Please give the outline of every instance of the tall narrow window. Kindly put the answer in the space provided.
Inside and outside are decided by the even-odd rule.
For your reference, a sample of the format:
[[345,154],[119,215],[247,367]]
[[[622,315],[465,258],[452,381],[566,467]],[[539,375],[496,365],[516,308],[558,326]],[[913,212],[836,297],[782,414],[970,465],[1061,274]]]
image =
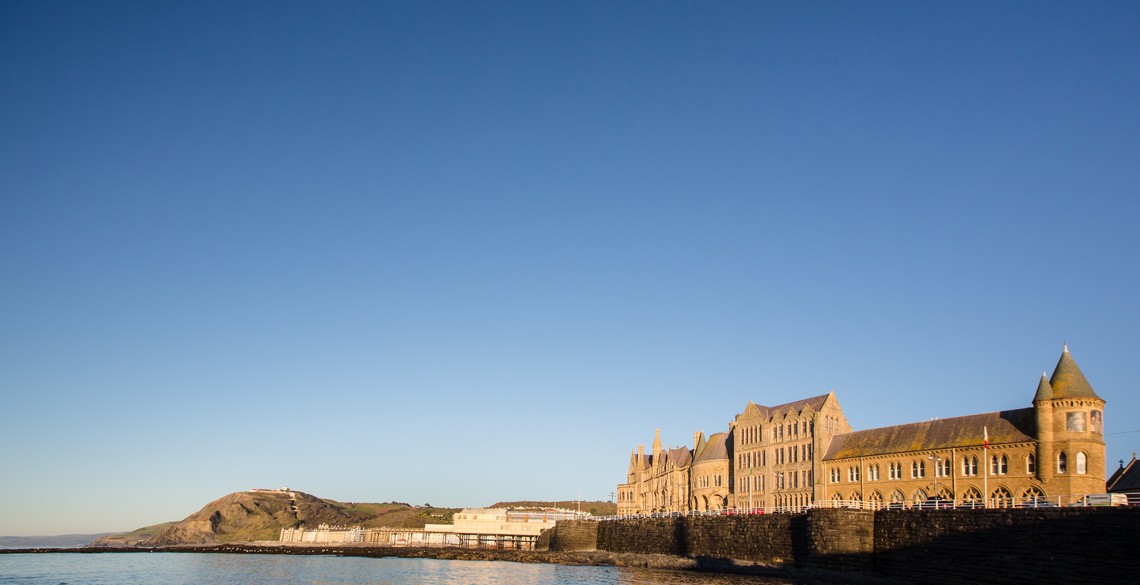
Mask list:
[[1063,451],[1059,453],[1057,461],[1057,469],[1058,473],[1063,474],[1067,472],[1067,456]]
[[1076,456],[1076,474],[1083,474],[1087,473],[1087,458],[1084,452],[1078,452]]
[[1036,468],[1035,455],[1031,453],[1027,457],[1026,465],[1028,473],[1032,474],[1036,473]]

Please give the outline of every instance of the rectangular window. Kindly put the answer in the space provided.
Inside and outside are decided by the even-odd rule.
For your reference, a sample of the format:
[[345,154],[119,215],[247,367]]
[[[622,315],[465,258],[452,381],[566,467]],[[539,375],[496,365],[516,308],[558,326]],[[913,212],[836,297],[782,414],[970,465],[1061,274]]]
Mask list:
[[1085,432],[1087,427],[1086,424],[1086,413],[1082,411],[1080,412],[1071,412],[1067,413],[1067,431],[1072,432]]

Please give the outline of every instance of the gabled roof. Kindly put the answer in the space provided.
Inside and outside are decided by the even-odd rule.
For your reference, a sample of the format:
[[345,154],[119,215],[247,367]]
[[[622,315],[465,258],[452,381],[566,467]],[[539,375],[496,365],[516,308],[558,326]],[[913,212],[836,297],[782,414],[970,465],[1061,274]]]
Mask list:
[[803,399],[771,407],[759,405],[757,405],[751,401],[746,406],[742,414],[749,414],[750,410],[759,415],[765,418],[771,418],[777,416],[781,416],[787,413],[799,413],[806,409],[809,409],[816,412],[820,411],[831,393]]
[[1050,381],[1053,391],[1053,398],[1093,398],[1100,399],[1091,386],[1070,354],[1066,344]]
[[695,463],[717,460],[727,460],[728,456],[726,444],[727,432],[720,432],[709,436],[708,441],[704,448],[697,457]]
[[1137,460],[1134,453],[1133,458],[1127,465],[1123,465],[1116,470],[1106,483],[1106,492],[1111,493],[1134,492],[1140,491],[1140,465],[1137,465]]
[[653,466],[653,456],[649,454],[641,455],[640,458],[640,467],[638,466],[639,458],[639,453],[635,452],[631,455],[631,460],[630,465],[631,469],[647,469]]
[[679,448],[670,449],[667,453],[668,461],[677,468],[682,468],[691,464],[692,460],[692,455],[689,449],[685,447],[677,447]]
[[775,406],[770,408],[771,415],[782,414],[790,412],[794,413],[798,413],[808,408],[816,412],[820,411],[830,394],[821,395]]
[[1035,432],[1035,410],[1030,408],[928,421],[854,432],[835,436],[822,459],[826,460],[931,450],[983,446],[983,429],[988,433],[990,445],[1033,441]]

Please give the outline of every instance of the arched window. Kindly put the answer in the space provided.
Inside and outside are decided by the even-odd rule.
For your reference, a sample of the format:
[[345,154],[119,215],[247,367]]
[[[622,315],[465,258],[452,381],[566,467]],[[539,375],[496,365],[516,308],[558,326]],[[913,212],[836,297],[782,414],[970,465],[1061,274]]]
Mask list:
[[913,497],[913,502],[917,503],[921,503],[928,499],[929,495],[924,489],[919,488],[914,492]]
[[1013,503],[1012,495],[1008,489],[1000,485],[998,488],[994,490],[991,496],[991,500],[993,501],[993,505],[1001,508],[1012,507]]
[[1004,455],[999,456],[995,455],[991,459],[991,475],[1005,475],[1008,470],[1008,457]]
[[964,477],[969,475],[969,458],[963,457],[961,460],[961,473]]
[[1063,451],[1059,453],[1057,460],[1057,471],[1059,474],[1063,474],[1067,472],[1067,455]]
[[971,470],[970,475],[976,476],[978,472],[978,460],[976,456],[971,458]]
[[962,503],[968,503],[972,504],[981,502],[982,498],[980,491],[975,487],[970,486],[963,494],[962,499]]
[[1036,507],[1047,501],[1045,494],[1042,489],[1036,486],[1030,486],[1021,494],[1021,499],[1027,506]]
[[904,502],[905,498],[904,494],[901,490],[895,489],[890,495],[890,502],[895,503],[900,503]]
[[1076,474],[1083,474],[1087,473],[1087,456],[1082,452],[1078,452],[1076,456]]
[[1031,474],[1036,474],[1036,463],[1034,454],[1031,453],[1027,455],[1026,464],[1027,472]]

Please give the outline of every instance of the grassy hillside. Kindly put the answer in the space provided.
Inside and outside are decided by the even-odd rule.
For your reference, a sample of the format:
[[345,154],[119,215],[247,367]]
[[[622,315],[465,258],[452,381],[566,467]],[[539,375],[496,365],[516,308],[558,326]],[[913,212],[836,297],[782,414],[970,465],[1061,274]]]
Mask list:
[[320,525],[343,526],[422,528],[426,523],[447,524],[456,510],[439,508],[415,507],[400,503],[345,503],[322,499],[302,492],[257,491],[232,493],[210,503],[181,521],[143,528],[130,533],[101,538],[93,546],[157,546],[177,544],[200,544],[278,539],[281,528],[300,527],[315,529]]
[[89,546],[104,547],[127,547],[136,546],[160,533],[175,524],[175,522],[167,522],[137,529],[127,533],[114,534],[106,535],[89,542]]

